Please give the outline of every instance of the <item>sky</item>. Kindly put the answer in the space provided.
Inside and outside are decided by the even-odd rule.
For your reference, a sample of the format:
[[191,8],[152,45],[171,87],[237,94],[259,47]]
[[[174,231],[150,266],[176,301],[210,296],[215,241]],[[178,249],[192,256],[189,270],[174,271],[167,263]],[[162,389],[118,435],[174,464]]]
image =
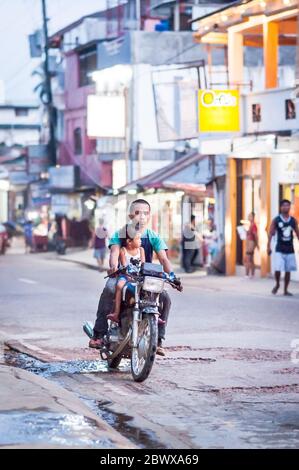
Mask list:
[[[24,104],[33,103],[37,99],[33,92],[34,84],[34,79],[30,78],[33,70],[39,63],[39,59],[30,59],[29,48],[28,35],[41,27],[42,16],[41,15],[41,0],[0,0],[0,103],[7,102],[7,103]],[[51,34],[85,15],[104,9],[106,4],[106,0],[47,0],[48,18],[50,18],[49,27],[49,33]]]

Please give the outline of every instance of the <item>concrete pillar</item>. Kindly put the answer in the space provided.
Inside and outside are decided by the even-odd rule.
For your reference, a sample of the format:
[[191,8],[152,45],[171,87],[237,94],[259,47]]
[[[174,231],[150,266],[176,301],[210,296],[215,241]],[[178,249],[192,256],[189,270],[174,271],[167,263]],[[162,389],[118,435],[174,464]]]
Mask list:
[[236,160],[230,157],[227,162],[226,191],[225,223],[225,248],[226,270],[226,275],[234,275],[236,272],[236,240],[237,206],[236,202],[237,192],[237,169]]
[[278,23],[274,22],[268,22],[263,24],[263,44],[264,58],[265,80],[265,89],[278,88],[278,65],[279,27]]
[[259,238],[259,242],[261,257],[261,277],[266,277],[270,271],[270,259],[267,253],[268,232],[270,227],[271,219],[271,158],[262,158],[261,185],[261,202],[260,223]]
[[244,82],[244,43],[243,34],[229,30],[228,33],[228,62],[229,78],[229,82],[231,86]]

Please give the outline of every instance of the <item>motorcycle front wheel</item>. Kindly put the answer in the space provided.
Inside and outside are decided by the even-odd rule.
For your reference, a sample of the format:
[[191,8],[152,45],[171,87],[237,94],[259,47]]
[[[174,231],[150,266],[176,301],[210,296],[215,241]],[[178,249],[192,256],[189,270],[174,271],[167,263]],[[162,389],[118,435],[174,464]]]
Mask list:
[[133,378],[137,382],[141,382],[147,379],[154,363],[156,353],[158,333],[157,322],[155,315],[144,315],[142,320],[140,321],[138,329],[138,343],[137,348],[132,348],[131,361],[131,370]]

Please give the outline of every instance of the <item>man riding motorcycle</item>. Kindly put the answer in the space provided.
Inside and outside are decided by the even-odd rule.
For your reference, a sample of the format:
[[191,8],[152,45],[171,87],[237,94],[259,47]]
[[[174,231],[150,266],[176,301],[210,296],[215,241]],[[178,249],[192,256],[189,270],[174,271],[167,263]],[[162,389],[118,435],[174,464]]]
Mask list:
[[[150,204],[146,200],[138,199],[131,203],[129,216],[132,226],[137,231],[141,233],[142,246],[145,252],[145,258],[146,262],[152,262],[153,252],[155,252],[159,261],[163,267],[164,271],[168,274],[172,272],[172,267],[167,255],[167,248],[166,244],[157,233],[147,228],[150,220],[151,210]],[[100,349],[103,344],[103,338],[106,334],[108,329],[107,316],[112,311],[116,284],[114,279],[109,279],[101,295],[97,312],[97,318],[94,326],[93,337],[89,343],[89,347],[93,348]],[[171,301],[168,294],[165,290],[160,296],[160,318],[164,321],[159,324],[158,333],[158,343],[157,354],[166,355],[162,347],[162,342],[165,338],[165,330],[171,305]],[[110,252],[109,267],[108,274],[112,274],[113,272],[117,271],[119,263],[119,256],[121,245],[121,239],[127,235],[120,230],[113,235],[109,243]]]

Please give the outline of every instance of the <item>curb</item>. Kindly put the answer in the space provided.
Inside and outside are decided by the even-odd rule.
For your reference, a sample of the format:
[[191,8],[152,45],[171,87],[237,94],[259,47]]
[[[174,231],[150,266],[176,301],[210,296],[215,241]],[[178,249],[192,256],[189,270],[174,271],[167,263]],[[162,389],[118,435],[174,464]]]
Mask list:
[[[124,437],[96,414],[86,405],[82,401],[76,394],[67,390],[56,383],[25,370],[5,365],[0,365],[1,379],[1,394],[2,398],[8,397],[3,402],[1,411],[7,414],[15,412],[24,413],[24,416],[29,413],[35,414],[37,420],[48,419],[43,417],[44,412],[55,415],[81,417],[94,424],[94,428],[90,440],[99,441],[98,449],[136,449],[137,447]],[[25,446],[28,448],[41,447],[50,445],[51,448],[61,447],[61,445],[56,446],[55,443],[41,441],[33,434],[33,442],[19,442],[15,444],[18,448]],[[4,448],[11,446],[11,444],[2,444],[1,447]],[[11,387],[15,391],[7,395]],[[86,448],[92,448],[87,443]],[[81,447],[80,443],[77,447]]]

